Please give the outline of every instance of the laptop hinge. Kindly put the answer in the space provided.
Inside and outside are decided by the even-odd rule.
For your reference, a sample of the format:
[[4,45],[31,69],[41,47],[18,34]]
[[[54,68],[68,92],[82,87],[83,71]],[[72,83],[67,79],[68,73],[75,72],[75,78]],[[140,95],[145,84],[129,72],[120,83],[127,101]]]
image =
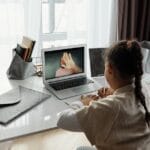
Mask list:
[[82,75],[77,77],[72,77],[67,79],[57,80],[59,81],[47,82],[52,84],[54,83],[57,83],[71,80],[75,79],[86,78],[86,75]]

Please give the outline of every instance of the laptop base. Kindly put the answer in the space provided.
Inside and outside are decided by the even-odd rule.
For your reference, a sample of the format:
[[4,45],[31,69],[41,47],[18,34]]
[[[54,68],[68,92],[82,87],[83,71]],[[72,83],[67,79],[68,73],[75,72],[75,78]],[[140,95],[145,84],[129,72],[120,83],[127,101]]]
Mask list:
[[75,87],[62,90],[56,91],[51,87],[48,85],[46,87],[49,91],[53,93],[59,100],[63,100],[69,98],[77,96],[84,94],[89,93],[96,91],[100,88],[97,84],[93,83],[90,83],[88,84]]

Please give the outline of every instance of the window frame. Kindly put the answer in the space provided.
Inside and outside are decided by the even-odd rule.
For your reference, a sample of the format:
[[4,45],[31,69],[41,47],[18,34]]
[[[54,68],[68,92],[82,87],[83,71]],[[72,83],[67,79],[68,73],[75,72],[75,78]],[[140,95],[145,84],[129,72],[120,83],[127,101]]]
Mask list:
[[[40,28],[41,32],[40,30],[41,35],[40,38],[41,44],[41,48],[43,47],[42,44],[45,41],[49,41],[49,40],[53,41],[60,40],[66,40],[67,38],[67,33],[65,32],[54,32],[55,26],[55,4],[58,3],[65,3],[65,0],[48,0],[46,1],[42,0],[41,3],[41,8],[43,3],[44,5],[46,2],[49,6],[49,15],[50,13],[49,19],[50,17],[49,22],[49,33],[43,33],[42,28],[43,24],[42,23],[42,14],[41,16],[41,30]],[[42,11],[40,12],[42,13]]]

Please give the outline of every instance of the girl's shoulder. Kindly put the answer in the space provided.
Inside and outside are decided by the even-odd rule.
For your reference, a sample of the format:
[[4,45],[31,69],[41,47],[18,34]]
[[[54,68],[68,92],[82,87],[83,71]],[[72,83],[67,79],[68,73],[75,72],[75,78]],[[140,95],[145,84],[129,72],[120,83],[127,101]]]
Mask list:
[[109,96],[108,96],[105,98],[99,99],[99,100],[92,103],[93,110],[94,109],[98,110],[98,108],[101,112],[103,110],[104,111],[108,111],[114,113],[118,113],[120,109],[120,103],[118,99],[120,99],[115,97],[117,96],[111,95]]
[[113,107],[119,104],[119,101],[121,97],[119,96],[114,95],[110,95],[104,98],[100,98],[97,102],[102,105],[107,105],[105,106]]

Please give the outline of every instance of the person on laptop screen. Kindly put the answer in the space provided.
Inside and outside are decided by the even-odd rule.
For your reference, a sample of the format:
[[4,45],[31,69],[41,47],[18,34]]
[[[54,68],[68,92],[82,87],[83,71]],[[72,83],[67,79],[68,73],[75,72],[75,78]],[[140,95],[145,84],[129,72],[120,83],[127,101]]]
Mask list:
[[60,60],[60,67],[56,72],[56,73],[55,77],[59,77],[68,75],[75,74],[83,71],[81,69],[79,66],[78,67],[72,57],[71,53],[64,52],[63,55]]

